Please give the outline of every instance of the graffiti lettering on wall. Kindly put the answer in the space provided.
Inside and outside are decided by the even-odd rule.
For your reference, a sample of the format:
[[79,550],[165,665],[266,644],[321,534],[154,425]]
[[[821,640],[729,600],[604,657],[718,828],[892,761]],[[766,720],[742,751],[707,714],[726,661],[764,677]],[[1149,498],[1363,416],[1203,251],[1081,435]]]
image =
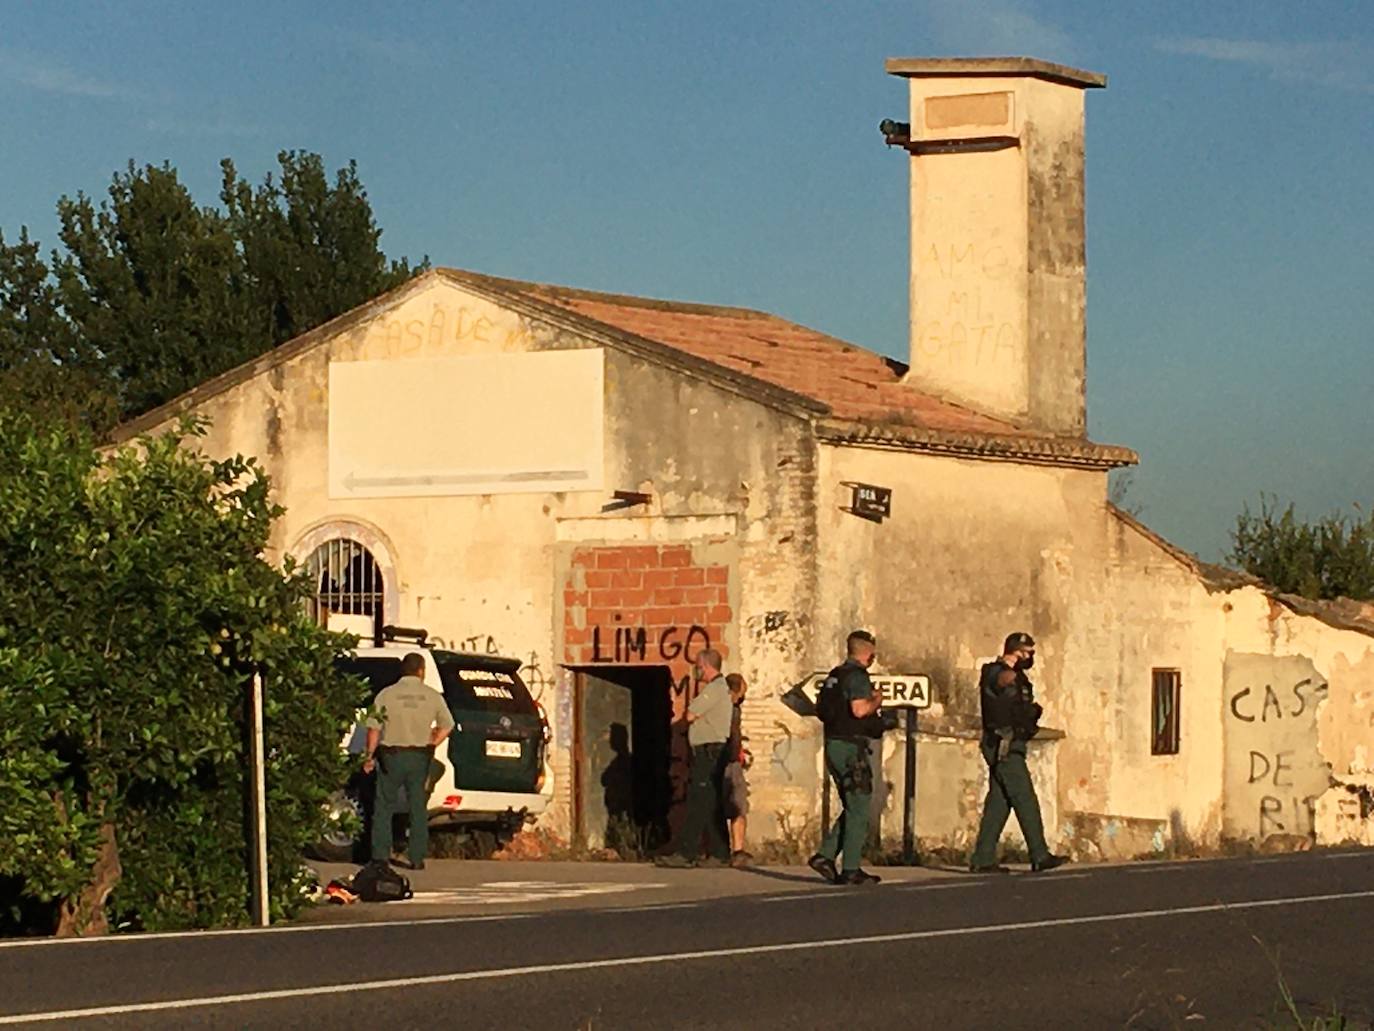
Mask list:
[[476,654],[486,654],[486,656],[498,656],[502,651],[491,634],[475,634],[469,638],[463,638],[458,644],[460,652],[470,652]]
[[943,318],[922,320],[918,330],[917,346],[924,355],[956,363],[991,364],[1016,357],[1020,350],[1020,334],[1010,313],[999,308],[1000,291],[984,292],[983,283],[1004,278],[1012,271],[1011,256],[1001,244],[966,241],[943,249],[933,244],[920,254],[920,268],[933,285],[938,277],[942,285],[933,288],[928,311],[940,314]]
[[1227,656],[1224,677],[1226,695],[1225,758],[1223,821],[1227,836],[1262,839],[1273,834],[1310,834],[1313,828],[1316,800],[1329,786],[1329,768],[1321,756],[1317,735],[1317,710],[1329,687],[1308,658],[1231,653]]
[[520,674],[535,701],[541,701],[545,692],[551,684],[551,678],[542,668],[539,654],[532,651],[522,665],[520,670]]
[[712,646],[709,632],[702,626],[694,624],[688,627],[670,626],[650,633],[645,627],[606,627],[596,626],[592,628],[592,663],[616,663],[673,662],[680,660],[689,663],[694,662],[701,651]]
[[1259,835],[1261,839],[1271,833],[1303,833],[1312,826],[1317,795],[1311,794],[1301,797],[1285,794],[1294,787],[1293,750],[1283,750],[1270,755],[1252,750],[1249,755],[1248,785],[1261,785],[1264,790],[1274,792],[1262,795],[1259,800],[1258,819]]
[[374,323],[363,338],[354,345],[354,358],[393,358],[418,355],[425,350],[435,351],[450,341],[457,343],[472,342],[498,345],[507,351],[526,348],[533,339],[529,323],[524,318],[512,324],[499,324],[482,311],[466,305],[452,307],[433,304],[427,317],[392,318]]
[[1286,697],[1290,692],[1292,697],[1286,710],[1277,691],[1272,685],[1264,684],[1262,702],[1257,698],[1251,698],[1253,688],[1247,687],[1235,693],[1230,700],[1230,710],[1235,719],[1252,724],[1257,718],[1264,723],[1271,719],[1294,718],[1301,716],[1305,713],[1309,704],[1314,704],[1328,691],[1328,684],[1314,684],[1312,678],[1304,678],[1283,692]]

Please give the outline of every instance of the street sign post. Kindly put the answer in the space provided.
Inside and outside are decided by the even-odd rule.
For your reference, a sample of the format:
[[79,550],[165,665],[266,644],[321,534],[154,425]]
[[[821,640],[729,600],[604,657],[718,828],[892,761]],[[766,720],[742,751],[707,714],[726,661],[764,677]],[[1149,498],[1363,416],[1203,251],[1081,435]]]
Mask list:
[[249,712],[250,716],[249,738],[250,748],[250,790],[252,806],[252,843],[251,854],[253,858],[252,877],[253,920],[256,926],[268,926],[270,920],[269,911],[265,777],[263,686],[260,674],[255,673],[251,679]]

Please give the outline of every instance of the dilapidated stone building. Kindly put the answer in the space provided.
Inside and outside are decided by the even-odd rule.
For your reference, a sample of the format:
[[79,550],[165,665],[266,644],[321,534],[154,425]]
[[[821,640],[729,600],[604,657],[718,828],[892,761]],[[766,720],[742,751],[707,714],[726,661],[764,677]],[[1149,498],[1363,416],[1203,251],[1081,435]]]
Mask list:
[[[850,627],[876,631],[882,670],[930,676],[935,704],[920,715],[917,830],[922,841],[959,847],[970,841],[987,776],[976,754],[976,671],[1011,629],[1029,629],[1040,642],[1037,678],[1048,729],[1031,752],[1050,832],[1083,855],[1161,850],[1169,841],[1312,834],[1369,838],[1369,770],[1374,742],[1374,623],[1301,604],[1199,564],[1108,503],[1107,474],[1137,456],[1085,438],[1084,95],[1105,78],[1028,59],[889,61],[910,87],[910,122],[885,126],[910,163],[912,228],[910,361],[902,363],[763,312],[608,295],[438,268],[125,426],[124,437],[163,427],[188,408],[210,419],[206,451],[258,455],[286,509],[273,546],[307,564],[343,556],[352,582],[323,586],[393,623],[424,627],[446,646],[514,654],[554,724],[552,829],[597,841],[607,825],[599,784],[612,723],[627,727],[645,779],[669,769],[672,739],[665,727],[685,703],[687,665],[700,647],[716,644],[753,686],[745,711],[756,842],[814,822],[820,801],[819,727],[778,701],[793,686],[833,664]],[[883,833],[900,833],[901,736],[884,744]],[[878,521],[855,511],[856,484],[890,490],[890,514]]]

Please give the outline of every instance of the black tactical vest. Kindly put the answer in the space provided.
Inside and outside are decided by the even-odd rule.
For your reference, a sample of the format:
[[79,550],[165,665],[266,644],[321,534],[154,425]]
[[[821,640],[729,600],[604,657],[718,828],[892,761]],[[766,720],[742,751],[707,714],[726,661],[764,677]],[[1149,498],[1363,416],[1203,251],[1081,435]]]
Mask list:
[[846,663],[833,669],[827,677],[818,695],[816,708],[824,726],[826,737],[853,740],[868,740],[882,735],[882,725],[876,714],[863,718],[854,717],[850,704],[850,700],[843,690],[843,678],[855,671]]

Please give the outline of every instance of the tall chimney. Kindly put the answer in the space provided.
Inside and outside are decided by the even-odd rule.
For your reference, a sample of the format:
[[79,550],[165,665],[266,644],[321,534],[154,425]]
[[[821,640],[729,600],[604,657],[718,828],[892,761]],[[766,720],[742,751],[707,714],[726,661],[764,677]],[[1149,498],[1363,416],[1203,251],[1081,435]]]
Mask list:
[[1107,85],[1103,75],[1027,58],[926,59],[889,58],[885,70],[910,81],[910,124],[883,123],[889,143],[901,143],[910,154],[911,255],[910,280],[910,382],[918,388],[1039,432],[1082,437],[1086,430],[1085,367],[1084,90]]

